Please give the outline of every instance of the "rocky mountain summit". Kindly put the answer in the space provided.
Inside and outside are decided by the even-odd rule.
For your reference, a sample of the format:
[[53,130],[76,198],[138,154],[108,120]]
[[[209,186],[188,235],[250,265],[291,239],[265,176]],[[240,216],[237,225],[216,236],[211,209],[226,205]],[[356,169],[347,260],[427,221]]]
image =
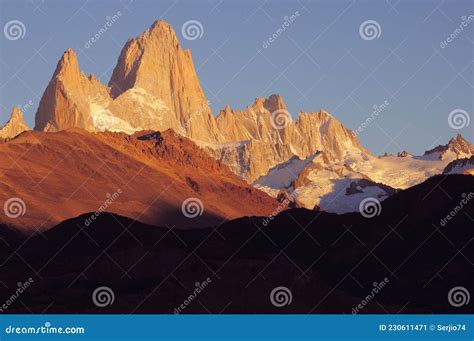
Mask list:
[[300,112],[297,119],[293,121],[282,98],[276,94],[266,98],[257,98],[253,104],[242,111],[231,109],[229,105],[214,118],[198,79],[189,50],[183,50],[171,26],[160,19],[137,38],[130,39],[123,48],[108,85],[104,85],[92,75],[88,76],[80,70],[76,54],[72,49],[68,49],[62,56],[41,100],[36,116],[35,130],[54,131],[77,127],[92,131],[122,131],[130,134],[136,131],[172,129],[193,140],[211,155],[224,162],[238,175],[250,182],[267,173],[270,168],[295,156],[305,158],[319,150],[324,150],[330,160],[340,161],[349,153],[369,154],[360,144],[356,136],[326,111],[312,112]]
[[382,201],[398,189],[404,189],[420,183],[435,174],[441,174],[450,161],[474,156],[474,147],[459,134],[444,146],[439,146],[417,157],[404,150],[395,156],[375,157],[361,145],[355,133],[323,109],[315,112],[299,112],[294,120],[281,96],[274,94],[266,98],[256,98],[253,104],[240,111],[228,105],[214,117],[199,81],[189,50],[183,50],[173,28],[163,20],[158,20],[147,30],[137,37],[128,40],[122,50],[107,87],[94,77],[81,72],[75,51],[69,49],[63,54],[41,100],[36,116],[35,129],[49,132],[78,127],[92,132],[105,131],[132,133],[144,130],[163,131],[170,129],[191,140],[210,156],[226,165],[236,175],[276,198],[286,193],[296,200],[300,206],[311,208],[316,207],[338,213],[357,210],[358,203],[366,197],[375,197]]
[[424,156],[431,156],[439,159],[440,160],[466,158],[471,157],[474,153],[474,146],[468,141],[459,133],[455,138],[451,138],[447,145],[440,145],[432,149],[425,152]]
[[23,117],[23,113],[21,111],[18,107],[14,107],[12,111],[9,119],[0,129],[0,139],[10,139],[15,137],[21,133],[30,129],[25,122]]
[[317,152],[324,150],[327,158],[332,161],[342,161],[349,154],[366,155],[370,154],[360,143],[351,130],[343,126],[338,120],[322,109],[318,112],[299,112],[297,119],[293,121],[282,98],[277,95],[272,95],[268,98],[257,98],[252,106],[248,106],[244,111],[232,110],[227,106],[225,110],[221,111],[216,119],[219,130],[228,143],[209,145],[203,145],[211,155],[224,161],[234,172],[251,183],[268,172],[270,168],[287,161],[294,156],[304,159]]
[[91,131],[123,131],[129,133],[148,129],[161,131],[171,128],[193,138],[209,141],[216,141],[218,137],[214,119],[197,77],[189,50],[183,51],[175,34],[170,25],[161,20],[156,22],[146,31],[138,37],[130,40],[125,44],[107,87],[92,75],[88,76],[80,71],[76,53],[70,48],[62,56],[41,100],[36,116],[35,130],[57,131],[74,127],[78,127]]

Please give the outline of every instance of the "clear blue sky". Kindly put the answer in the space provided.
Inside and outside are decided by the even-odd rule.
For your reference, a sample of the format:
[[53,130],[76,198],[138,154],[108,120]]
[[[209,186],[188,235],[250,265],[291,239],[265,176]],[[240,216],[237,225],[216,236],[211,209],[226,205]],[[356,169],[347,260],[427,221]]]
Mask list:
[[[473,90],[474,20],[443,49],[440,45],[463,21],[462,17],[474,14],[474,1],[459,1],[383,0],[371,1],[221,1],[217,0],[171,1],[128,0],[114,1],[0,0],[1,29],[10,20],[20,20],[26,28],[25,37],[9,41],[3,33],[0,42],[0,100],[1,122],[5,122],[13,105],[33,104],[25,113],[28,125],[33,126],[37,105],[63,51],[70,47],[77,51],[81,68],[107,83],[125,40],[139,34],[161,17],[173,25],[183,46],[191,49],[200,80],[216,114],[227,102],[234,108],[243,108],[253,102],[254,98],[279,93],[294,116],[299,110],[316,111],[323,107],[350,128],[355,129],[372,113],[374,104],[390,103],[359,136],[363,144],[374,153],[393,152],[405,149],[416,154],[443,142],[460,132],[474,143]],[[448,124],[448,114],[455,109],[464,109],[472,118],[469,126],[459,130],[452,129]],[[203,26],[203,36],[195,40],[183,39],[181,26],[188,20],[198,20]],[[382,29],[378,39],[365,40],[360,37],[359,27],[365,20],[376,20]],[[115,15],[120,10],[123,16],[88,50],[83,45],[106,23],[106,17]],[[262,45],[296,10],[300,14],[270,46],[262,49]]]

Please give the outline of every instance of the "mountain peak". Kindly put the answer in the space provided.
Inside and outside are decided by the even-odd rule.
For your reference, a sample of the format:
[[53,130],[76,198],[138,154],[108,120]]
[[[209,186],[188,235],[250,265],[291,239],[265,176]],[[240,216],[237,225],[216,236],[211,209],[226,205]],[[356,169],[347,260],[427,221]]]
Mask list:
[[151,31],[166,30],[170,31],[174,33],[174,30],[171,25],[162,19],[158,19],[151,25],[148,31],[151,32]]
[[317,113],[321,116],[326,117],[332,117],[332,116],[329,112],[322,108],[319,109],[321,110]]
[[450,139],[448,145],[450,145],[462,143],[470,143],[459,133],[458,132],[457,136]]
[[455,154],[457,158],[465,158],[474,155],[474,146],[468,141],[460,134],[450,139],[447,145],[439,145],[432,149],[425,152],[424,155],[428,155],[436,153],[439,153],[439,159],[443,159],[445,154],[449,151]]
[[19,121],[24,122],[23,115],[23,114],[20,108],[16,106],[14,107],[13,107],[10,118],[10,120]]
[[268,98],[260,97],[256,98],[254,102],[254,109],[259,110],[257,111],[262,111],[266,110],[272,113],[278,110],[287,110],[286,104],[284,102],[281,96],[276,94],[271,94]]
[[24,120],[22,110],[18,107],[13,107],[10,117],[6,124],[0,128],[0,138],[8,139],[13,138],[23,132],[30,129],[26,124]]
[[167,41],[171,43],[173,47],[180,47],[179,41],[173,28],[170,24],[161,19],[159,19],[152,24],[149,29],[136,38],[137,39],[143,38],[142,39],[145,44],[150,40],[158,40],[162,42]]
[[461,134],[457,134],[456,138],[451,138],[447,146],[450,150],[457,153],[458,154],[474,154],[474,145],[470,144]]
[[67,72],[72,72],[77,75],[80,75],[79,66],[77,55],[73,49],[72,48],[68,48],[63,54],[60,59],[57,65],[53,78],[56,76],[63,74]]
[[[70,48],[63,52],[52,77],[41,98],[35,117],[35,130],[56,131],[76,127],[84,129],[93,130],[93,124],[91,116],[91,108],[98,110],[100,106],[109,100],[108,89],[98,80],[92,75],[88,77],[80,69],[76,53],[73,49]],[[91,103],[94,100],[97,104]]]
[[145,31],[135,38],[128,40],[122,50],[107,87],[93,75],[89,76],[80,71],[77,55],[72,49],[68,49],[62,54],[55,72],[42,97],[35,119],[35,130],[54,131],[77,127],[91,131],[95,131],[102,116],[113,116],[112,125],[105,130],[132,132],[145,129],[160,130],[171,128],[181,132],[185,135],[199,140],[214,141],[219,137],[212,113],[198,79],[190,52],[182,50],[175,32],[169,24],[162,20],[157,20]]
[[109,83],[111,98],[116,100],[131,89],[139,91],[142,97],[149,98],[145,103],[159,102],[159,106],[167,109],[167,120],[172,123],[165,128],[184,129],[184,133],[189,136],[201,140],[216,140],[217,133],[210,107],[199,82],[190,52],[182,49],[174,30],[169,24],[162,20],[158,20],[153,23],[148,30],[133,39],[129,40],[122,50],[120,56]]

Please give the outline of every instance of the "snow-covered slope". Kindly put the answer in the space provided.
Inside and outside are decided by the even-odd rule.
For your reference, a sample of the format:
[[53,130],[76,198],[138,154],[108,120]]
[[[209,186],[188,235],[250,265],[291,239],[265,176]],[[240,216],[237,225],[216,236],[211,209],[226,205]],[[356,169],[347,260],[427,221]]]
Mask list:
[[331,163],[323,153],[318,152],[303,160],[295,157],[271,169],[267,175],[254,182],[254,186],[275,197],[282,191],[290,193],[299,206],[311,209],[316,208],[335,213],[343,213],[357,211],[362,200],[370,197],[382,201],[396,191],[388,186],[375,183],[363,175],[354,171],[342,162]]
[[468,159],[461,159],[453,161],[447,165],[443,172],[443,174],[459,174],[474,175],[474,156],[473,156]]
[[267,175],[256,180],[253,185],[275,197],[276,197],[281,190],[293,190],[294,182],[305,168],[309,164],[321,153],[318,152],[305,159],[301,159],[296,156],[293,157],[289,160],[270,169]]
[[354,170],[364,174],[373,180],[377,182],[383,183],[395,188],[404,189],[422,182],[431,176],[442,173],[443,170],[452,159],[446,160],[432,159],[428,157],[408,156],[405,157],[391,156],[377,158],[372,156],[366,160],[353,163],[352,167]]
[[451,139],[447,145],[441,145],[427,152],[421,156],[414,156],[406,152],[400,153],[396,156],[386,155],[379,157],[348,148],[343,155],[343,159],[339,161],[328,158],[324,150],[316,153],[305,159],[301,159],[295,156],[287,161],[275,166],[265,175],[256,180],[253,185],[277,198],[280,192],[285,191],[292,194],[298,205],[311,209],[316,207],[333,213],[342,213],[358,211],[360,203],[365,199],[372,198],[382,201],[399,189],[404,189],[422,182],[434,175],[444,173],[449,174],[453,173],[474,174],[474,147],[460,135],[455,138]]

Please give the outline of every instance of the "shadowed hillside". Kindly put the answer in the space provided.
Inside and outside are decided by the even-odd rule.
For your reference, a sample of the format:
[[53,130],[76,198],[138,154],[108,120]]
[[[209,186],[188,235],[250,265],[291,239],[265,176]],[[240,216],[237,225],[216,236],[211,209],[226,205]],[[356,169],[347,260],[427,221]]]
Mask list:
[[[359,214],[338,215],[301,209],[289,210],[264,223],[264,218],[242,218],[209,228],[181,230],[150,226],[126,218],[105,213],[90,227],[81,226],[84,216],[65,221],[45,233],[26,240],[19,240],[17,236],[2,230],[1,235],[10,245],[1,248],[2,276],[1,297],[9,297],[19,281],[24,282],[31,276],[35,281],[8,309],[9,313],[172,313],[187,299],[188,303],[180,313],[350,313],[377,287],[381,289],[356,312],[363,313],[473,313],[472,303],[458,308],[451,306],[447,298],[449,290],[456,286],[473,288],[474,274],[473,222],[474,206],[471,200],[459,210],[455,209],[463,198],[467,198],[474,187],[472,176],[452,175],[434,177],[419,185],[396,194],[384,201],[379,215],[369,219]],[[101,285],[113,289],[115,297],[114,303],[102,309],[92,302],[92,292]],[[269,294],[277,286],[286,286],[292,293],[291,303],[282,307],[272,305]],[[189,302],[189,296],[204,282],[209,283]],[[450,221],[442,226],[441,220],[454,210],[458,211]]]

